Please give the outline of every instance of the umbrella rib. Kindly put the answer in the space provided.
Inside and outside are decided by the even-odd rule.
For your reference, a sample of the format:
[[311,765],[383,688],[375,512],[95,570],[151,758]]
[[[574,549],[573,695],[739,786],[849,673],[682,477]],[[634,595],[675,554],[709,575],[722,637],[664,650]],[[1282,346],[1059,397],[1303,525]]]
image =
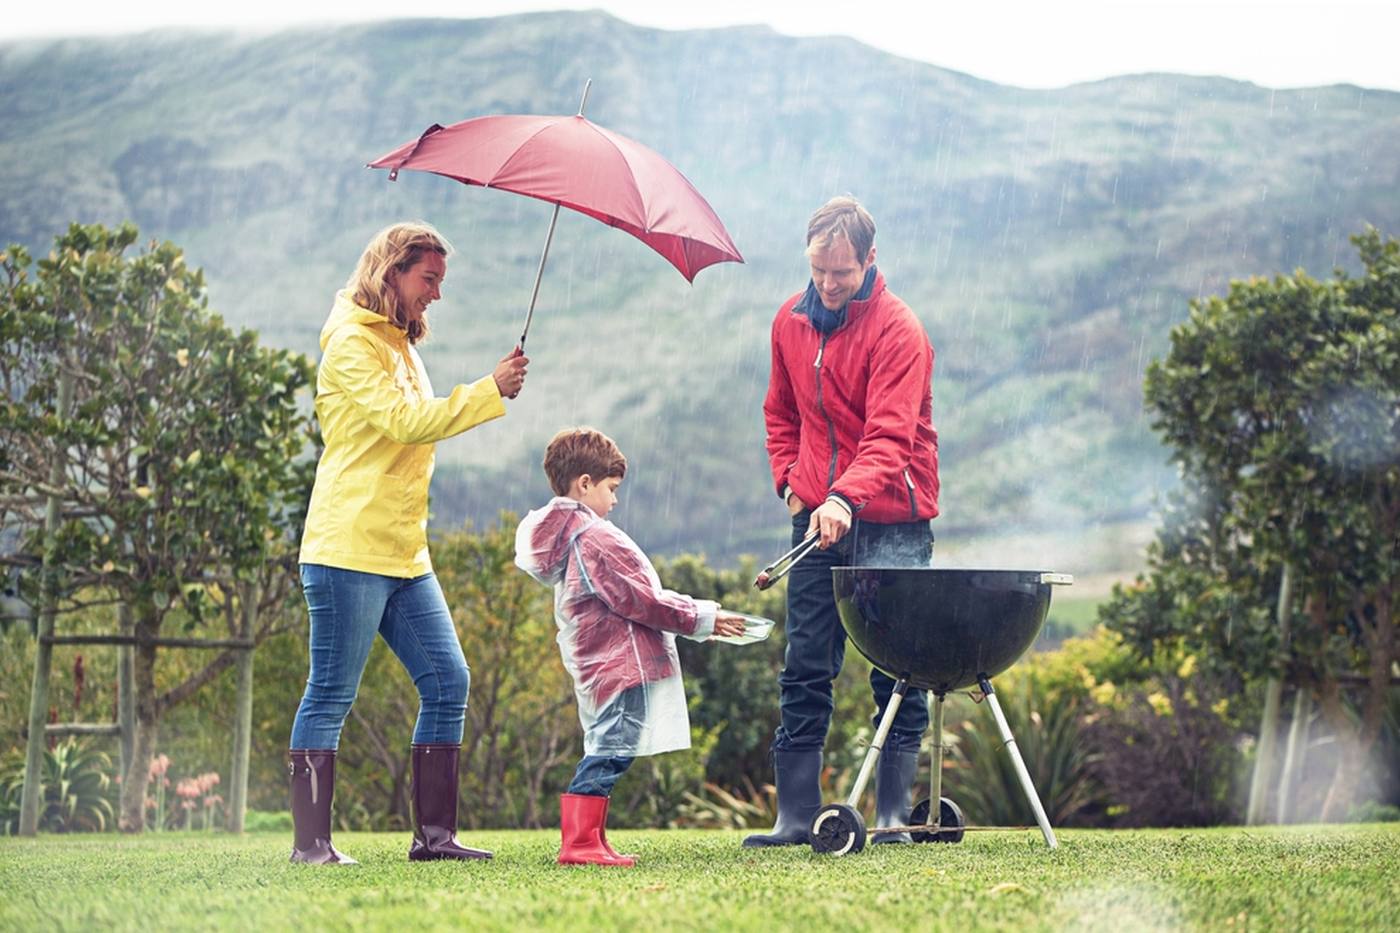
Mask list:
[[[481,187],[493,187],[494,182],[515,159],[519,156],[521,152],[533,139],[556,126],[560,120],[572,118],[566,117],[559,117],[535,130],[518,144],[508,158],[497,167],[491,179],[483,182]],[[541,199],[554,203],[549,199]]]
[[[635,169],[625,150],[601,127],[585,118],[581,118],[592,130],[617,152],[627,167],[633,182],[633,189],[638,189]],[[650,225],[650,218],[645,208],[645,201],[641,201],[641,205],[644,209],[640,212],[646,225],[638,228],[649,235],[652,231]]]

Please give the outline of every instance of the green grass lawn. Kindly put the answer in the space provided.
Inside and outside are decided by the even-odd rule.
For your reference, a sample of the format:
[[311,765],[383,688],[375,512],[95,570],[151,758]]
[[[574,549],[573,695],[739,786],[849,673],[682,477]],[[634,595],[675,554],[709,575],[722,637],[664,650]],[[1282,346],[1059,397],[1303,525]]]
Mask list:
[[562,868],[555,865],[556,831],[467,833],[470,842],[495,848],[496,860],[483,863],[406,863],[407,834],[339,833],[336,844],[362,861],[358,867],[290,866],[285,834],[259,834],[238,838],[178,833],[131,838],[88,836],[0,839],[0,929],[297,929],[604,929],[657,927],[687,929],[1085,929],[1396,929],[1400,924],[1400,824],[1300,828],[1062,832],[1059,851],[1046,851],[1038,833],[971,833],[961,845],[880,846],[840,858],[814,855],[809,849],[744,851],[738,833],[693,831],[617,831],[613,843],[640,856],[638,869]]

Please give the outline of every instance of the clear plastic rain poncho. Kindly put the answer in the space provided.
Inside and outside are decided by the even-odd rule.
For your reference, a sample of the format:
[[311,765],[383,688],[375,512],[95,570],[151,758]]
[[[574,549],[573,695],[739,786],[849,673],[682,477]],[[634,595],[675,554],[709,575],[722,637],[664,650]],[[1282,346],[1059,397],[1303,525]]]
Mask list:
[[633,757],[689,748],[689,721],[675,638],[677,634],[702,642],[713,633],[717,604],[664,589],[650,561],[630,537],[577,500],[557,496],[545,506],[527,514],[517,529],[515,564],[541,582],[554,585],[557,639],[565,667],[573,678],[586,755]]

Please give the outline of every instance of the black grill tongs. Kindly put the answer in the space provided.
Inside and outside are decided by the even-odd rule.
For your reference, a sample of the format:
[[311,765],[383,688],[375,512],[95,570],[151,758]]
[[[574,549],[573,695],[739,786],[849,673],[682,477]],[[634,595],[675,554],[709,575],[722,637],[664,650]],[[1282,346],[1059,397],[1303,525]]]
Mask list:
[[758,590],[766,590],[788,573],[794,565],[809,553],[820,541],[820,531],[814,530],[797,545],[759,572],[753,584]]

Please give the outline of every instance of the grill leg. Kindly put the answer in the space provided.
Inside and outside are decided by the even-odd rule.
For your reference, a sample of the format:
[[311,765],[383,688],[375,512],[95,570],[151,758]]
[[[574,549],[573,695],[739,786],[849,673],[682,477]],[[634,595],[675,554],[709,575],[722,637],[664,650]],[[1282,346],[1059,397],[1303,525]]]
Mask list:
[[1010,756],[1028,802],[1033,810],[1047,845],[1052,850],[1058,847],[1056,838],[1000,705],[989,681],[985,677],[980,679],[979,685],[991,709],[1007,751]]
[[908,680],[902,677],[896,683],[889,701],[883,714],[873,741],[867,753],[855,783],[847,799],[847,805],[858,809],[861,797],[878,760],[896,715],[908,689]]
[[941,820],[941,793],[942,779],[944,708],[945,695],[939,694],[934,699],[932,716],[931,783],[929,823],[935,827],[939,827]]

